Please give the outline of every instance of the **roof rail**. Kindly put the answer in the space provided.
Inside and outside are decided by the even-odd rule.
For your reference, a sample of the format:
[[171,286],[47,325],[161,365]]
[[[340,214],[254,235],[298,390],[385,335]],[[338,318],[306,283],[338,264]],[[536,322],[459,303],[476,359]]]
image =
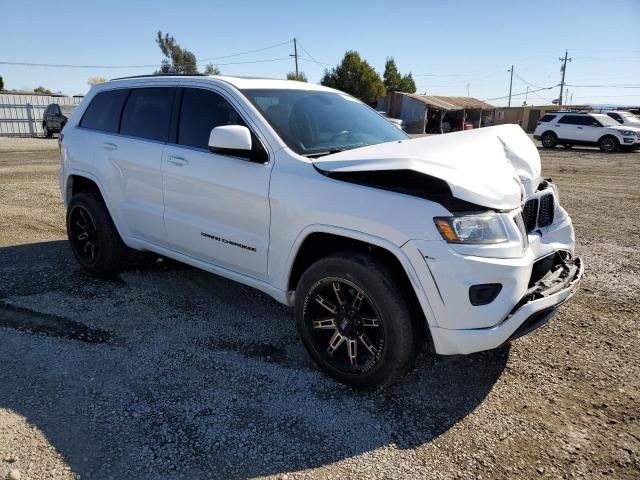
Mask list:
[[118,80],[130,79],[143,78],[161,77],[174,76],[182,76],[187,77],[198,76],[209,76],[208,74],[202,73],[156,73],[152,74],[147,74],[130,76],[114,78],[109,81]]

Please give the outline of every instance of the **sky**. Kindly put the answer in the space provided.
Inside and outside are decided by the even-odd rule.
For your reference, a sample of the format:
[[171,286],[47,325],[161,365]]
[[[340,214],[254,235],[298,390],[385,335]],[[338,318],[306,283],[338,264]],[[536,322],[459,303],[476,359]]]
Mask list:
[[[418,1],[406,0],[396,5],[390,0],[220,1],[111,0],[104,2],[66,0],[61,2],[2,0],[0,34],[0,73],[7,89],[32,89],[40,85],[69,95],[86,93],[88,77],[99,76],[110,78],[154,72],[163,57],[154,39],[158,30],[172,34],[180,45],[195,53],[203,69],[209,58],[225,74],[281,78],[294,69],[292,38],[299,40],[299,67],[312,82],[319,82],[325,70],[340,62],[346,50],[356,50],[382,75],[386,57],[394,57],[401,73],[412,72],[419,92],[433,95],[472,96],[498,106],[507,105],[510,66],[514,66],[512,105],[547,104],[559,95],[560,59],[567,48],[571,60],[565,73],[571,104],[597,104],[640,105],[640,0],[544,0]],[[1,62],[78,65],[96,66],[85,68],[8,65]],[[124,68],[101,68],[105,66],[141,66]],[[526,90],[550,88],[526,94]]]

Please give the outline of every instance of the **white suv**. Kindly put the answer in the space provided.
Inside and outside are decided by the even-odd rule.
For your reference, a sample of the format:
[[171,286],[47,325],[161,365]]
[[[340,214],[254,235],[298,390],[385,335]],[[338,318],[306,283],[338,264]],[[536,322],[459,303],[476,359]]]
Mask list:
[[116,80],[94,86],[66,125],[61,140],[60,185],[67,211],[67,230],[72,251],[83,268],[95,273],[114,271],[123,265],[129,249],[154,252],[262,290],[283,303],[294,307],[298,331],[312,358],[330,375],[355,387],[385,386],[408,370],[424,344],[439,355],[465,354],[495,348],[544,324],[575,291],[583,272],[583,263],[574,256],[574,235],[571,220],[559,203],[555,185],[541,178],[539,152],[520,127],[507,125],[413,140],[365,104],[341,92],[304,82],[207,76],[152,76]]
[[554,148],[558,143],[569,149],[572,145],[586,145],[599,146],[600,150],[608,153],[623,149],[629,150],[640,147],[640,127],[623,126],[607,115],[572,111],[560,111],[544,115],[538,122],[534,134],[534,138],[541,141],[543,148]]

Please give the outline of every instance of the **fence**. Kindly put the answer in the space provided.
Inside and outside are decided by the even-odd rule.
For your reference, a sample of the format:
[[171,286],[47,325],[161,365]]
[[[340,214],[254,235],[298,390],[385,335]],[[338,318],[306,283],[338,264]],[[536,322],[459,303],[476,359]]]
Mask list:
[[0,136],[44,137],[42,126],[42,117],[47,105],[54,103],[61,105],[78,105],[82,99],[81,97],[61,97],[51,96],[29,95],[0,94]]

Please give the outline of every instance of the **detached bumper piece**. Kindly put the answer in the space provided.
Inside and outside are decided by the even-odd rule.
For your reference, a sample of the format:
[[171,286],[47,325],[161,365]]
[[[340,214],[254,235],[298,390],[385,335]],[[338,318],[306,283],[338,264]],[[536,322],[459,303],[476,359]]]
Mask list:
[[559,306],[570,298],[577,288],[578,284],[583,272],[583,264],[580,258],[571,259],[567,252],[557,252],[551,256],[543,258],[534,264],[530,286],[512,312],[513,313],[526,305],[541,299],[552,297],[560,292],[571,289],[571,294],[552,306],[534,313],[526,319],[507,341],[519,338],[533,331],[547,323],[555,314]]

